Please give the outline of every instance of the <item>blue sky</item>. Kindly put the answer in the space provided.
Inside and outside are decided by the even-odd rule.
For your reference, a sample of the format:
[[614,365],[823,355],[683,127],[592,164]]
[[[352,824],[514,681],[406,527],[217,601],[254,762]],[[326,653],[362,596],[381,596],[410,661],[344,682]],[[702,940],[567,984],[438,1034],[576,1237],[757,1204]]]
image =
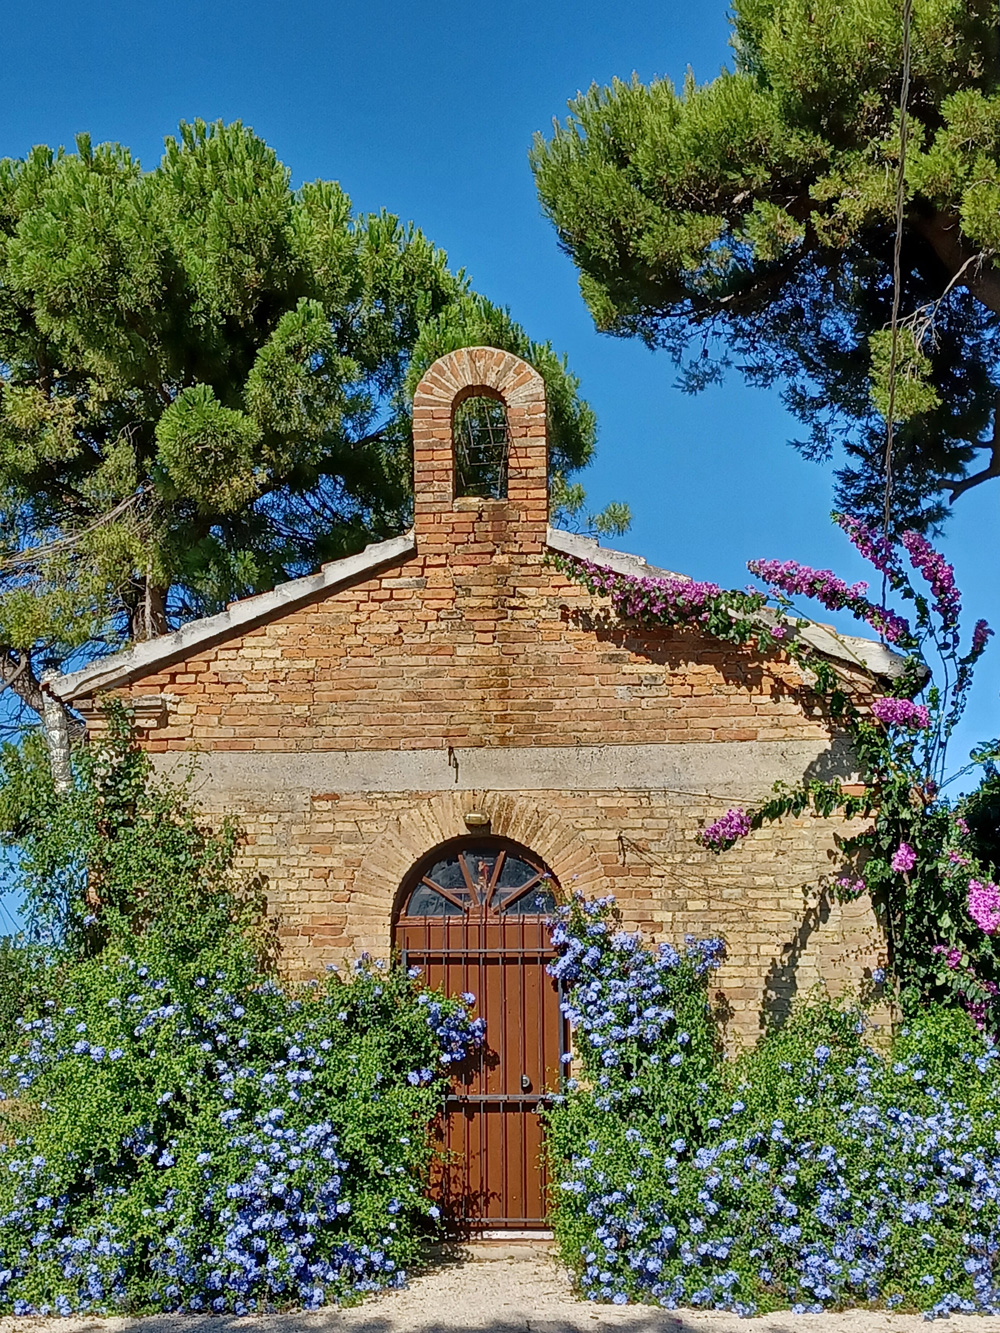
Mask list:
[[[547,130],[577,90],[619,76],[682,78],[689,65],[700,82],[714,76],[728,57],[726,6],[718,0],[557,4],[549,0],[488,5],[286,0],[281,4],[226,0],[52,2],[8,7],[4,17],[5,93],[0,110],[0,155],[21,156],[33,143],[70,144],[78,131],[125,143],[150,167],[179,119],[242,119],[271,143],[296,180],[337,178],[361,211],[385,207],[420,226],[490,299],[508,306],[530,333],[566,352],[600,421],[599,459],[584,477],[593,502],[627,499],[634,513],[633,530],[618,543],[666,567],[739,587],[746,582],[745,560],[760,554],[832,566],[852,580],[867,572],[829,520],[831,472],[803,461],[784,443],[796,431],[775,397],[732,382],[691,400],[678,393],[668,358],[595,333],[577,289],[576,276],[537,204],[526,156],[533,132]],[[1000,482],[964,496],[945,540],[970,611],[1000,626],[1000,594],[990,540],[1000,496]],[[973,741],[998,732],[996,647],[983,661],[975,697],[952,757],[959,760]]]

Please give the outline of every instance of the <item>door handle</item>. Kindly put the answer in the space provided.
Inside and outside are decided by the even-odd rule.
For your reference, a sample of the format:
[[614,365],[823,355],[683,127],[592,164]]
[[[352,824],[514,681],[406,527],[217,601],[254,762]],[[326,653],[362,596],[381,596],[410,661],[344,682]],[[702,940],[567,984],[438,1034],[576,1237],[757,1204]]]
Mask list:
[[521,1089],[526,1092],[531,1090],[531,1078],[526,1074],[522,1074],[520,1080]]

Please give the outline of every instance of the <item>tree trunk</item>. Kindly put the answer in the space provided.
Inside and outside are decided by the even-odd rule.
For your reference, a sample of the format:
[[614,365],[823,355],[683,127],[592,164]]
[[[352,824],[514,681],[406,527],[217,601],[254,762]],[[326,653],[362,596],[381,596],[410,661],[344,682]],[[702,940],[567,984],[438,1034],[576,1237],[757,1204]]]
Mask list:
[[956,215],[942,209],[928,216],[914,216],[912,222],[915,232],[927,241],[951,278],[967,288],[973,296],[993,312],[1000,314],[1000,275],[990,254],[980,252],[962,235],[960,218]]
[[[8,688],[29,708],[37,714],[41,720],[44,716],[44,692],[27,656],[22,652],[0,646],[0,692]],[[66,716],[69,736],[72,743],[85,737],[85,728],[83,723],[72,717],[62,704],[58,704]]]
[[71,783],[69,757],[71,746],[85,738],[86,730],[82,722],[72,716],[62,703],[44,687],[35,674],[29,658],[25,653],[8,648],[0,648],[0,691],[8,689],[39,717],[47,742],[56,790],[65,791]]
[[43,678],[40,691],[42,724],[48,748],[54,787],[57,794],[63,794],[72,788],[70,717],[62,703],[47,689],[47,683],[59,674],[53,671]]
[[166,612],[167,589],[151,585],[146,579],[137,589],[138,595],[129,607],[129,624],[130,636],[133,642],[145,641],[168,633],[170,628]]

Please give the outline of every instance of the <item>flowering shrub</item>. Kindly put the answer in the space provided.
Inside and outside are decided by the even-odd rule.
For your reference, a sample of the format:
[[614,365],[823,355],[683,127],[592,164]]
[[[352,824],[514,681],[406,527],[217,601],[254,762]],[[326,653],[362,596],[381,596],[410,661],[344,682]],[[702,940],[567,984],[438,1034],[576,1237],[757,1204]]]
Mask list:
[[[838,520],[861,554],[883,575],[885,589],[914,606],[909,637],[885,637],[909,650],[894,696],[875,698],[868,715],[849,705],[842,712],[868,789],[863,798],[844,798],[836,784],[814,784],[796,791],[782,790],[750,815],[753,825],[811,805],[823,814],[838,806],[850,815],[863,815],[871,821],[866,832],[846,844],[847,855],[864,873],[854,881],[870,894],[885,923],[894,977],[904,1010],[911,1013],[929,999],[959,1001],[978,1023],[1000,1029],[994,1003],[1000,993],[998,959],[972,907],[979,900],[972,885],[990,879],[989,867],[979,864],[961,806],[944,798],[948,741],[964,708],[975,667],[992,634],[986,623],[978,621],[967,648],[962,647],[960,596],[952,568],[921,534],[904,532],[899,547],[850,520]],[[844,897],[856,896],[847,876],[836,885]],[[936,659],[936,677],[930,677],[923,658]],[[916,703],[908,696],[922,688],[926,702]]]
[[[978,829],[973,839],[957,805],[944,799],[947,743],[964,708],[974,671],[992,633],[984,621],[978,621],[965,648],[960,630],[961,600],[952,568],[919,533],[905,532],[898,545],[849,518],[838,517],[839,526],[880,575],[885,590],[913,607],[912,617],[867,597],[867,583],[848,584],[828,570],[816,570],[791,561],[753,560],[748,567],[771,592],[698,592],[687,606],[671,580],[633,579],[562,559],[558,566],[596,592],[609,596],[617,612],[647,623],[693,626],[726,641],[764,653],[779,651],[804,669],[804,684],[822,701],[830,718],[849,733],[866,788],[862,796],[845,793],[839,782],[811,780],[793,788],[777,783],[772,798],[752,810],[731,809],[703,830],[699,839],[708,850],[722,852],[766,822],[811,808],[823,816],[837,811],[869,821],[865,833],[845,843],[847,866],[831,886],[844,899],[868,892],[885,925],[892,974],[903,1010],[913,1012],[929,999],[958,1001],[979,1021],[1000,1032],[1000,957],[994,951],[991,907],[995,870],[976,855],[978,846],[1000,856],[1000,841]],[[904,655],[892,694],[874,698],[868,710],[857,707],[834,668],[797,632],[807,623],[793,610],[791,596],[812,596],[829,609],[850,611]],[[994,762],[1000,754],[1000,742],[973,755],[1000,791]],[[996,828],[995,801],[974,803],[981,825]],[[937,680],[930,679],[924,657],[937,656]],[[923,690],[923,703],[910,697]]]
[[[721,961],[725,947],[720,939],[687,942],[683,955],[666,943],[651,951],[643,947],[639,936],[624,931],[612,897],[588,901],[576,894],[569,906],[558,910],[551,936],[559,958],[547,968],[564,989],[563,1011],[572,1026],[579,1067],[589,1090],[587,1097],[601,1112],[627,1105],[629,1115],[652,1114],[661,1123],[684,1133],[696,1124],[716,1060],[717,1034],[705,1001],[703,977]],[[579,1080],[569,1082],[571,1093]]]
[[931,1009],[898,1035],[888,1057],[867,1045],[862,1011],[824,1001],[807,1004],[735,1063],[723,1062],[711,1037],[705,982],[720,952],[716,941],[690,946],[687,959],[668,948],[652,951],[617,931],[607,902],[574,907],[553,934],[562,955],[553,969],[569,984],[566,1009],[572,1020],[585,1079],[548,1115],[554,1224],[561,1251],[587,1298],[621,1303],[638,1300],[752,1313],[781,1308],[816,1311],[857,1303],[914,1307],[934,1316],[960,1311],[1000,1312],[1000,1055],[961,1014]]
[[587,901],[577,895],[558,915],[551,936],[559,956],[548,969],[564,988],[563,1010],[572,1024],[576,1078],[568,1082],[566,1095],[547,1113],[546,1142],[552,1165],[551,1216],[564,1257],[574,1268],[601,1221],[592,1191],[601,1183],[616,1192],[615,1163],[632,1159],[634,1141],[647,1140],[678,1145],[701,1138],[716,1097],[715,1087],[719,1074],[718,1037],[706,999],[706,977],[722,958],[721,940],[688,941],[683,954],[666,944],[650,951],[637,936],[623,931],[612,898]]
[[246,944],[236,936],[194,960],[180,958],[150,933],[140,944],[123,933],[98,958],[78,964],[38,1017],[23,1021],[20,1045],[10,1056],[4,1081],[21,1112],[9,1128],[17,1137],[0,1146],[0,1313],[81,1313],[197,1310],[238,1313],[290,1305],[315,1306],[402,1281],[429,1213],[425,1190],[430,1153],[429,1123],[441,1105],[444,1075],[483,1035],[463,1003],[420,991],[415,977],[364,963],[347,982],[332,973],[324,984],[290,994],[258,971]]

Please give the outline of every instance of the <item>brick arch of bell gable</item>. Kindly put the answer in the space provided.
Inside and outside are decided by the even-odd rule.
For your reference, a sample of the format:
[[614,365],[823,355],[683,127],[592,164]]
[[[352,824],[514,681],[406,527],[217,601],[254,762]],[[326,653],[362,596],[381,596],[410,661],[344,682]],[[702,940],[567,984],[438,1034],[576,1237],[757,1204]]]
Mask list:
[[438,359],[429,367],[415,390],[413,402],[414,527],[418,545],[425,552],[452,550],[463,541],[462,532],[467,523],[462,510],[464,501],[457,498],[453,423],[456,405],[473,396],[496,397],[503,405],[507,419],[508,453],[506,519],[511,529],[505,533],[494,532],[491,539],[499,544],[512,543],[524,550],[542,549],[548,517],[547,415],[544,380],[537,370],[516,355],[494,348],[478,347],[457,350]]
[[417,802],[382,831],[377,844],[365,857],[355,879],[351,903],[381,930],[381,938],[365,941],[366,946],[381,954],[390,942],[403,887],[414,865],[439,846],[470,835],[463,816],[474,809],[490,816],[490,834],[519,843],[547,865],[564,891],[579,890],[590,897],[607,891],[607,881],[596,854],[585,838],[567,826],[565,818],[550,812],[526,797],[504,793],[464,793],[442,794]]
[[544,408],[545,398],[544,381],[538,371],[516,355],[490,347],[475,347],[456,350],[436,360],[422,378],[414,394],[414,412],[446,408],[451,411],[464,400],[480,395],[498,399],[509,410],[537,404]]

